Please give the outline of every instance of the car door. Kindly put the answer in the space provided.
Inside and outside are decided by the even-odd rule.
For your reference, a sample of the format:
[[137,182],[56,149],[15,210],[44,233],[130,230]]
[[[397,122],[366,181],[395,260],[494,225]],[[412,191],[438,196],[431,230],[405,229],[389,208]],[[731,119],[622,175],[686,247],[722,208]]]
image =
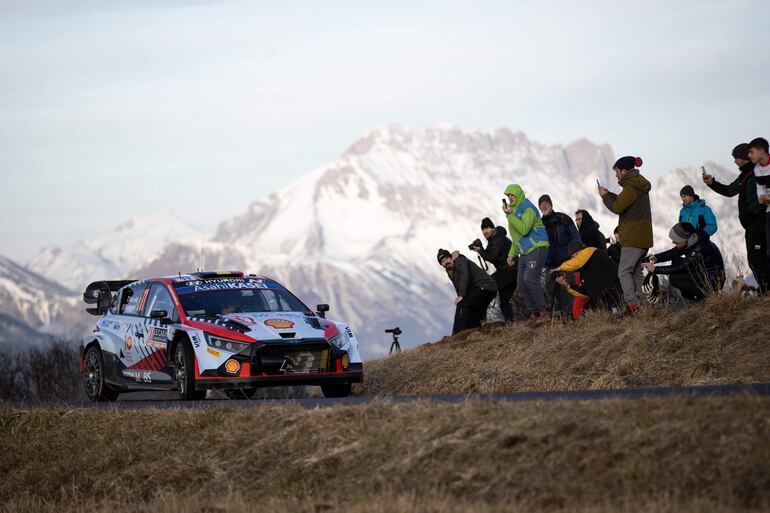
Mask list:
[[[146,355],[153,371],[152,382],[164,382],[172,378],[168,363],[169,328],[158,318],[151,318],[152,311],[166,311],[166,318],[178,323],[178,314],[171,296],[165,284],[158,282],[151,284],[145,300],[142,305],[143,309],[144,327],[143,336],[140,340],[140,348]],[[156,375],[160,372],[164,375]]]
[[119,298],[115,318],[122,340],[122,346],[119,351],[120,360],[126,368],[122,372],[125,379],[139,383],[145,383],[150,381],[149,373],[150,369],[147,365],[145,351],[140,347],[145,336],[144,324],[145,320],[141,313],[141,308],[150,289],[147,284],[136,284],[122,289]]

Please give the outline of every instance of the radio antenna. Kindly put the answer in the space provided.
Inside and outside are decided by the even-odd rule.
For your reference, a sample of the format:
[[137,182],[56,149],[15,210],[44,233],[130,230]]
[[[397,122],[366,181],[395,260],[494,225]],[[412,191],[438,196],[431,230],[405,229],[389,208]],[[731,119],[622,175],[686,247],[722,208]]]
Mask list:
[[205,267],[205,246],[206,236],[204,232],[202,243],[199,259],[199,263],[198,272],[202,272]]

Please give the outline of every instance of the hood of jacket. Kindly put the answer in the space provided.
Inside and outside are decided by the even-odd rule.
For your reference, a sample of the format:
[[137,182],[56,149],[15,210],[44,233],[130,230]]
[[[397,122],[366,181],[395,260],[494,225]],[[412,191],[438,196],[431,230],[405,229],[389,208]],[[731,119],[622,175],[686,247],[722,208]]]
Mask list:
[[600,226],[597,221],[595,221],[589,212],[585,210],[579,210],[582,214],[583,218],[582,222],[579,228],[578,227],[580,234],[594,229],[598,230]]
[[497,226],[492,234],[489,238],[488,240],[490,240],[494,238],[506,237],[507,235],[507,230],[501,226]]
[[511,184],[506,187],[504,194],[506,195],[511,194],[516,196],[516,200],[513,204],[509,205],[514,211],[518,208],[525,199],[525,195],[523,190],[520,185],[516,184]]
[[632,186],[639,190],[643,192],[649,192],[651,189],[651,183],[640,174],[638,169],[633,169],[626,172],[620,181],[620,185],[624,187],[628,186]]
[[705,200],[700,199],[696,194],[696,199],[689,204],[685,205],[683,203],[683,208],[686,209],[692,210],[705,207],[707,205],[706,204]]
[[739,173],[741,178],[744,178],[748,173],[754,174],[755,164],[754,164],[750,162],[745,165],[740,167],[739,169],[740,173]]
[[701,243],[705,243],[709,241],[710,237],[708,233],[703,230],[696,230],[688,239],[688,243],[687,247],[689,248],[697,244]]

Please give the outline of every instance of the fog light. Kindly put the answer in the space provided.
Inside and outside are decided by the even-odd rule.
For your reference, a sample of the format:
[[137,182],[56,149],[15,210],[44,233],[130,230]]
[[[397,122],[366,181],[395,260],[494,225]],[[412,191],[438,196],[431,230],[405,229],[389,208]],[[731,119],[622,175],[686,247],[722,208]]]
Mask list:
[[240,370],[240,366],[239,362],[233,359],[229,359],[225,364],[225,369],[228,373],[235,374]]
[[343,369],[347,369],[349,367],[350,363],[349,357],[348,354],[344,354],[341,361]]

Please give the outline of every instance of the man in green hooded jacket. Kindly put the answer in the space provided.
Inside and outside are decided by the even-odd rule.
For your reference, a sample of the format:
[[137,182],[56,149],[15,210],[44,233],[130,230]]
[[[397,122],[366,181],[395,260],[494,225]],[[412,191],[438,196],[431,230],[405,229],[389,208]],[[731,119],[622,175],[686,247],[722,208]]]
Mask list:
[[549,245],[548,235],[537,208],[526,198],[522,189],[518,184],[511,184],[506,188],[504,194],[508,197],[509,204],[505,203],[502,208],[507,217],[512,243],[508,258],[508,265],[512,266],[515,259],[518,255],[518,269],[517,278],[518,288],[531,318],[536,319],[548,316],[544,293],[540,283],[540,278],[547,258]]

